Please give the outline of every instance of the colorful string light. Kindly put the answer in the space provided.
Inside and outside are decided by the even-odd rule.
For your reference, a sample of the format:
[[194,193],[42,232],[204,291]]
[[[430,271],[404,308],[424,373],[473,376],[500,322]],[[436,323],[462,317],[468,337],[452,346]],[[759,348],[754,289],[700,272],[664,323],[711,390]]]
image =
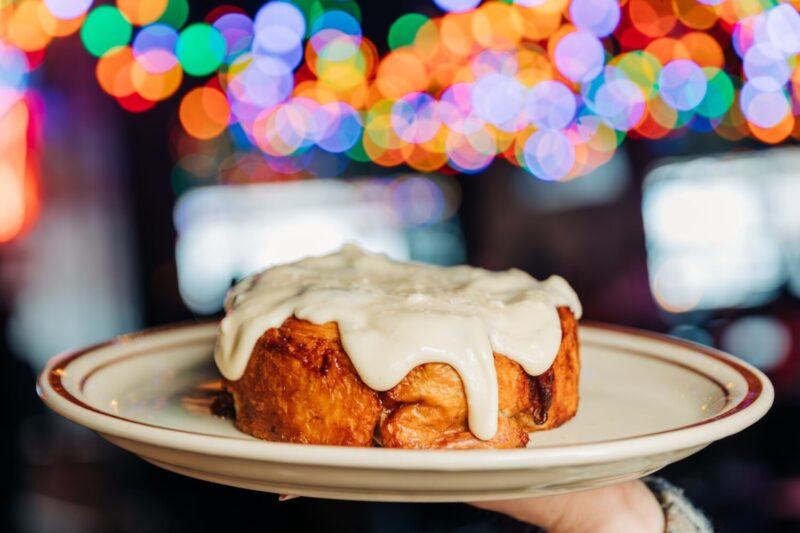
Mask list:
[[[677,131],[712,131],[732,141],[750,136],[771,144],[800,134],[794,119],[800,108],[800,15],[793,4],[759,0],[489,0],[434,0],[442,16],[409,13],[396,20],[388,32],[385,53],[362,32],[360,5],[350,0],[273,0],[264,4],[252,18],[234,6],[217,7],[203,21],[187,25],[187,0],[117,0],[114,5],[96,5],[90,0],[23,0],[3,3],[0,41],[33,57],[55,38],[78,32],[88,52],[98,57],[97,78],[101,87],[130,111],[143,111],[177,92],[185,75],[211,78],[207,84],[183,95],[178,116],[186,133],[199,140],[218,142],[233,154],[258,149],[262,163],[278,174],[341,172],[350,160],[388,166],[406,165],[423,173],[447,167],[462,172],[479,172],[496,159],[508,160],[544,180],[566,180],[586,173],[608,160],[626,135],[655,140]],[[726,64],[724,49],[731,45],[741,62]]]

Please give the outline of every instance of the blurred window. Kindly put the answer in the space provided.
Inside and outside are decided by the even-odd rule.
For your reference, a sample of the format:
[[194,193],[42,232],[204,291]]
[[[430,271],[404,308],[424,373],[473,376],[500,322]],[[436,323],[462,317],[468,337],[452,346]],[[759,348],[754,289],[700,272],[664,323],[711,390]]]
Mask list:
[[401,176],[393,178],[365,179],[347,182],[318,180],[238,186],[214,186],[195,189],[182,197],[175,208],[175,223],[179,236],[176,251],[179,285],[183,300],[194,312],[213,313],[220,310],[226,292],[234,281],[273,265],[297,260],[305,256],[329,253],[349,242],[356,243],[368,250],[385,253],[394,258],[445,264],[462,262],[464,254],[462,237],[454,214],[460,200],[454,180],[436,177]]
[[786,282],[795,295],[800,294],[800,209],[797,204],[800,199],[800,149],[781,148],[720,157],[709,157],[666,163],[650,172],[644,183],[642,209],[647,243],[650,287],[659,305],[667,311],[677,313],[693,310],[756,306],[771,300]]

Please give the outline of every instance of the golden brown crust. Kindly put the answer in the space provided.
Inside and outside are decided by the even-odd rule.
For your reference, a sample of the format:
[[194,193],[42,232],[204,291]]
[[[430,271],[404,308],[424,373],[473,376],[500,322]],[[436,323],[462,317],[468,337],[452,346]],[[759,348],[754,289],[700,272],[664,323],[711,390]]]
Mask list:
[[389,412],[380,427],[383,446],[392,448],[423,449],[441,448],[448,449],[467,449],[490,448],[500,449],[525,447],[529,439],[528,434],[512,419],[502,416],[498,417],[498,430],[491,440],[483,441],[474,436],[468,429],[465,423],[444,408],[415,403],[402,405]]
[[[580,365],[578,333],[578,323],[568,308],[558,308],[562,326],[562,341],[559,351],[550,370],[552,381],[549,385],[549,397],[546,401],[548,405],[542,406],[543,398],[538,397],[539,405],[534,391],[536,384],[546,377],[547,373],[541,376],[531,377],[531,410],[521,410],[515,417],[518,423],[528,432],[552,429],[561,425],[573,417],[577,411],[579,400],[579,387]],[[536,416],[544,406],[543,416]]]
[[289,317],[280,328],[267,330],[257,343],[242,378],[234,382],[225,379],[222,386],[233,395],[236,411],[236,427],[242,431],[266,440],[304,443],[361,446],[372,446],[373,431],[379,420],[381,407],[378,393],[366,386],[358,376],[339,340],[338,327],[334,324],[316,325]]
[[342,348],[336,323],[317,325],[294,318],[287,319],[281,327],[268,330],[258,341],[242,378],[235,382],[223,380],[224,386],[234,397],[237,429],[267,440],[336,445],[372,446],[375,431],[383,446],[403,448],[505,448],[524,447],[528,441],[528,432],[554,428],[575,415],[578,402],[578,375],[580,370],[576,322],[568,308],[558,308],[563,330],[561,348],[550,370],[541,376],[528,376],[519,364],[499,354],[495,354],[495,367],[498,379],[499,407],[498,431],[490,441],[481,441],[468,430],[466,397],[459,374],[447,364],[429,363],[416,367],[394,388],[379,394],[365,385]]
[[495,367],[498,379],[499,416],[497,433],[490,441],[481,441],[468,430],[468,406],[463,384],[457,371],[449,365],[441,363],[427,363],[414,368],[398,385],[383,394],[384,406],[387,412],[379,430],[385,447],[412,448],[510,448],[526,446],[529,436],[519,425],[508,419],[528,405],[528,377],[518,363],[500,355],[495,355]]

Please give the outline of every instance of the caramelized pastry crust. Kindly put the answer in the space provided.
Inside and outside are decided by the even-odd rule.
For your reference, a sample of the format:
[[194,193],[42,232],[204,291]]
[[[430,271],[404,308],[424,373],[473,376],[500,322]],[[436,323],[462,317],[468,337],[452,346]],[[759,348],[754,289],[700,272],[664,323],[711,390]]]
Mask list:
[[467,400],[459,374],[448,364],[428,363],[416,367],[395,387],[382,393],[372,390],[361,380],[341,344],[337,324],[317,325],[294,318],[287,319],[280,327],[267,330],[257,342],[242,378],[236,381],[223,380],[223,386],[233,397],[236,414],[236,425],[239,430],[270,441],[357,446],[372,446],[376,442],[386,447],[405,448],[515,448],[527,445],[529,432],[557,427],[575,415],[578,403],[579,356],[576,321],[568,308],[558,308],[562,329],[562,340],[559,352],[551,368],[541,376],[528,376],[519,364],[497,353],[494,358],[499,390],[498,431],[490,441],[482,441],[469,432]]

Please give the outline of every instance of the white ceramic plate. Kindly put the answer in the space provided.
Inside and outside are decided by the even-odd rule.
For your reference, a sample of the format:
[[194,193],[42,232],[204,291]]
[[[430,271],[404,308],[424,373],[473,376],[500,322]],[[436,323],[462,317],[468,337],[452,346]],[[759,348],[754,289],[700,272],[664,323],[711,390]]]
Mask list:
[[340,499],[391,501],[471,501],[550,494],[600,486],[643,476],[697,451],[716,440],[743,430],[765,414],[773,401],[773,389],[767,378],[754,368],[720,352],[663,336],[599,324],[581,326],[581,403],[577,417],[556,430],[533,434],[529,448],[512,450],[426,451],[305,445],[263,442],[235,430],[231,421],[214,416],[204,407],[203,388],[218,377],[211,358],[216,324],[200,324],[164,328],[126,336],[51,360],[38,378],[38,392],[47,405],[65,417],[100,433],[106,439],[154,464],[185,475],[229,485],[272,492]]

